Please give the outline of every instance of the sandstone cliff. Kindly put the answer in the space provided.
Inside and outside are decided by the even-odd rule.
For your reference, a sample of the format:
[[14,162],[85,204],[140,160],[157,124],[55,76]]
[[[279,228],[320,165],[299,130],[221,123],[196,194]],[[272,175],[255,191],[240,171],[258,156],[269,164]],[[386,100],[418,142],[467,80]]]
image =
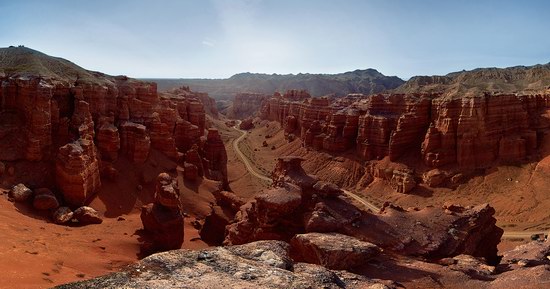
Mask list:
[[434,168],[446,166],[468,168],[488,167],[496,163],[511,163],[525,161],[528,157],[536,155],[543,137],[550,127],[550,119],[546,113],[550,108],[550,93],[542,94],[502,94],[486,93],[461,97],[449,97],[441,94],[419,93],[362,96],[351,95],[343,99],[335,100],[328,98],[291,98],[277,94],[266,102],[261,110],[261,116],[266,119],[280,122],[287,136],[292,134],[300,137],[304,146],[336,153],[354,149],[363,160],[375,160],[387,157],[392,161],[402,161],[405,156],[421,157],[426,166]]
[[[122,156],[137,164],[145,163],[151,150],[155,149],[176,161],[194,145],[199,145],[207,127],[205,113],[217,118],[217,111],[213,100],[206,94],[193,92],[185,87],[167,94],[159,94],[155,83],[139,81],[123,76],[112,76],[86,70],[66,60],[51,57],[34,50],[22,47],[0,48],[0,112],[6,116],[6,123],[2,122],[0,131],[2,135],[0,161],[20,162],[25,161],[47,163],[55,159],[56,184],[71,205],[81,204],[100,187],[99,163],[115,162]],[[223,155],[226,150],[209,136],[205,149],[199,151],[204,161],[214,163],[207,167],[211,173],[206,175],[224,181],[227,177]],[[17,150],[12,142],[17,141]]]

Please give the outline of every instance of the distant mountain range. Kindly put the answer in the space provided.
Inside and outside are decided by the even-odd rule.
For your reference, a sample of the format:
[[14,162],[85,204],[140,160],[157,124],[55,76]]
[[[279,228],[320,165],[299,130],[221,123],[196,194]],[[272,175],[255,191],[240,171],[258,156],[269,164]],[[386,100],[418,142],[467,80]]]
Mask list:
[[167,90],[175,87],[184,86],[188,86],[194,91],[206,92],[212,97],[216,99],[232,99],[235,93],[248,92],[272,94],[276,91],[283,92],[290,89],[304,89],[309,91],[312,96],[320,96],[332,94],[339,96],[346,95],[350,93],[359,93],[368,94],[377,93],[396,88],[405,82],[397,76],[386,76],[374,69],[367,69],[365,70],[358,70],[337,74],[288,74],[284,75],[274,74],[244,73],[237,74],[227,79],[142,79],[144,80],[157,82],[159,90]]
[[393,91],[399,93],[439,93],[445,96],[454,97],[460,97],[470,95],[475,95],[487,92],[492,93],[521,93],[525,94],[550,93],[550,63],[530,66],[517,66],[505,68],[479,68],[472,70],[455,72],[442,76],[415,76]]

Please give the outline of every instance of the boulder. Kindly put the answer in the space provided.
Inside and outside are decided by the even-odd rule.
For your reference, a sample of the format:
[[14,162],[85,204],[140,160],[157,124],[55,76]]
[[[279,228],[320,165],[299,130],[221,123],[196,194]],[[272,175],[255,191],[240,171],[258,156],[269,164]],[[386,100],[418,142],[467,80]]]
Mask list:
[[424,172],[423,179],[424,183],[430,187],[434,188],[440,186],[445,182],[447,178],[447,174],[444,172],[438,169],[433,169],[429,171],[425,173]]
[[343,270],[348,270],[366,263],[370,259],[378,255],[382,251],[379,247],[373,244],[356,239],[352,237],[336,233],[308,233],[306,234],[297,234],[290,242],[291,250],[291,254],[294,260],[301,261],[309,263],[318,264],[330,269]]
[[83,207],[80,207],[74,211],[74,219],[76,219],[79,223],[83,225],[94,224],[100,224],[104,221],[103,220],[99,215],[99,213],[94,209],[90,207],[86,206],[81,206]]
[[42,210],[57,209],[59,206],[59,202],[56,197],[54,193],[50,190],[46,188],[40,188],[35,190],[35,195],[33,201],[33,206],[35,209]]
[[503,253],[503,257],[500,264],[505,264],[512,267],[517,267],[520,263],[522,267],[531,267],[545,264],[550,266],[550,261],[548,257],[550,254],[550,241],[546,240],[537,240],[529,243],[520,245],[513,249]]
[[54,212],[52,216],[54,223],[59,224],[65,224],[69,222],[73,219],[74,214],[70,208],[68,207],[58,207]]
[[24,185],[25,184],[19,183],[21,184],[18,184],[13,187],[12,188],[9,193],[9,197],[14,199],[14,201],[19,202],[23,202],[27,201],[32,197],[33,193],[29,188]]
[[325,197],[336,197],[344,193],[343,192],[338,186],[334,185],[336,184],[320,181],[316,183],[315,183],[313,187],[317,194],[321,195]]
[[390,183],[392,187],[396,192],[405,194],[409,192],[416,187],[416,182],[413,174],[411,170],[405,169],[399,170],[394,170]]
[[249,130],[253,128],[254,128],[254,126],[252,118],[248,118],[240,122],[239,129],[244,130]]

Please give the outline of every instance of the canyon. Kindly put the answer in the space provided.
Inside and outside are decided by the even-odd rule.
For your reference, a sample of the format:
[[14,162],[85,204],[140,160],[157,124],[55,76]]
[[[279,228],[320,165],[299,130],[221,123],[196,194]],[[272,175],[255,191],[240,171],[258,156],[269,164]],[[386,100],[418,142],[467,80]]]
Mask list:
[[[446,287],[505,288],[512,285],[533,288],[549,280],[549,240],[528,240],[549,226],[547,189],[550,119],[550,65],[466,71],[437,77],[414,77],[401,85],[375,83],[393,80],[367,69],[369,89],[339,90],[343,95],[319,96],[318,90],[270,88],[270,92],[244,90],[236,92],[232,104],[221,112],[209,94],[183,85],[160,92],[156,83],[86,70],[66,60],[23,47],[0,48],[0,193],[0,221],[6,240],[0,250],[7,253],[3,270],[11,272],[6,281],[22,288],[40,288],[57,285],[61,288],[225,287],[298,288],[407,288]],[[507,234],[525,233],[527,237],[503,242]],[[234,76],[244,81],[255,75]],[[357,70],[352,77],[364,74]]]

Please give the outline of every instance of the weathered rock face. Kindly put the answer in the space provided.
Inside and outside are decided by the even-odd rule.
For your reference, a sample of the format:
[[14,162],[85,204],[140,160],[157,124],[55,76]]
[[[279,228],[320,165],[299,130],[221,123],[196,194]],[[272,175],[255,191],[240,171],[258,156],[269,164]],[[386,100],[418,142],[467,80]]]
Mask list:
[[538,134],[548,127],[548,120],[541,116],[541,112],[548,110],[548,95],[485,95],[448,100],[437,98],[432,101],[432,121],[429,129],[422,144],[422,155],[426,164],[435,167],[455,163],[463,167],[476,167],[485,166],[495,161],[521,161],[536,150]]
[[97,138],[98,149],[101,155],[102,159],[110,161],[116,161],[118,158],[118,153],[120,149],[120,137],[119,132],[117,127],[112,124],[105,123],[98,129]]
[[392,161],[397,161],[407,155],[422,157],[426,165],[433,168],[449,165],[470,168],[484,167],[496,162],[518,162],[535,153],[542,136],[550,127],[550,121],[545,115],[550,106],[550,95],[477,94],[451,98],[440,94],[417,93],[363,96],[350,96],[346,99],[336,101],[324,98],[302,98],[291,93],[287,96],[276,96],[266,101],[261,110],[263,118],[280,122],[286,135],[293,134],[300,136],[304,146],[331,152],[341,152],[354,148],[364,160],[374,160],[388,157]]
[[407,169],[403,170],[394,170],[393,173],[390,183],[392,187],[396,192],[401,193],[407,193],[411,191],[416,186],[416,182],[414,178],[413,172],[410,170],[405,170]]
[[381,250],[376,245],[366,242],[364,242],[349,236],[335,233],[324,234],[320,233],[310,233],[306,234],[299,234],[293,237],[290,243],[292,256],[294,260],[321,265],[329,269],[348,270],[363,264],[373,257],[379,254]]
[[73,218],[77,220],[80,224],[84,225],[93,224],[101,224],[103,221],[98,212],[94,209],[90,207],[86,206],[84,206],[77,208],[73,213]]
[[171,250],[180,248],[183,242],[184,232],[184,221],[179,198],[179,192],[176,182],[166,173],[162,173],[158,175],[156,183],[155,202],[142,207],[141,218],[143,225],[145,231],[150,240],[142,245],[142,251],[148,253],[159,251]]
[[[450,205],[439,208],[429,207],[422,210],[407,211],[399,207],[387,204],[378,216],[361,210],[339,195],[342,191],[328,184],[318,181],[314,176],[308,175],[300,166],[301,159],[293,157],[280,158],[273,173],[274,188],[265,191],[241,207],[232,223],[226,227],[226,244],[240,244],[258,240],[272,239],[288,241],[298,234],[317,232],[333,232],[348,235],[360,240],[372,243],[386,250],[409,256],[420,256],[430,259],[434,259],[465,254],[484,258],[492,263],[498,262],[497,247],[503,231],[495,225],[494,209],[487,205],[468,208]],[[401,180],[401,188],[406,187],[405,181]]]
[[9,195],[11,199],[12,197],[14,201],[19,202],[24,202],[28,200],[33,196],[33,192],[27,187],[23,184],[17,184],[10,190]]
[[[91,73],[79,67],[72,67],[62,76],[32,76],[32,71],[21,74],[0,75],[0,103],[2,114],[0,125],[0,160],[16,161],[20,160],[39,161],[52,161],[60,156],[61,160],[56,160],[56,177],[60,191],[70,191],[72,195],[80,194],[73,201],[77,203],[100,186],[99,178],[95,178],[98,159],[109,162],[115,162],[122,156],[136,163],[146,162],[151,149],[156,149],[173,159],[177,158],[188,150],[195,144],[199,145],[206,128],[205,113],[218,117],[215,102],[206,94],[193,92],[186,88],[167,93],[159,94],[155,83],[139,81],[122,76],[114,77],[98,73]],[[76,156],[81,150],[86,156]],[[81,184],[88,189],[76,189]],[[21,144],[14,148],[13,143]],[[54,62],[59,60],[49,59]]]
[[390,281],[375,281],[362,276],[342,271],[332,271],[318,265],[299,263],[294,263],[289,256],[289,247],[287,243],[276,241],[261,241],[245,245],[225,247],[216,247],[199,251],[185,250],[177,250],[155,254],[146,258],[122,271],[93,279],[59,286],[58,288],[113,288],[118,287],[135,288],[305,288],[395,288]]
[[79,206],[83,204],[85,200],[98,190],[101,185],[99,170],[99,163],[95,146],[91,139],[83,139],[81,138],[76,141],[65,145],[59,148],[59,152],[56,161],[56,183],[59,189],[63,194],[66,202],[70,205],[75,206]]
[[245,118],[239,125],[239,129],[244,130],[249,130],[253,128],[254,128],[254,126],[252,118]]
[[234,97],[232,105],[227,114],[228,118],[243,119],[255,115],[260,109],[264,101],[265,101],[271,97],[268,95],[257,93],[237,93]]
[[221,138],[217,129],[210,128],[206,137],[205,141],[201,144],[202,148],[203,162],[205,171],[204,172],[207,178],[215,180],[222,181],[223,185],[226,186],[228,185],[227,173],[227,154],[225,150],[225,146]]

